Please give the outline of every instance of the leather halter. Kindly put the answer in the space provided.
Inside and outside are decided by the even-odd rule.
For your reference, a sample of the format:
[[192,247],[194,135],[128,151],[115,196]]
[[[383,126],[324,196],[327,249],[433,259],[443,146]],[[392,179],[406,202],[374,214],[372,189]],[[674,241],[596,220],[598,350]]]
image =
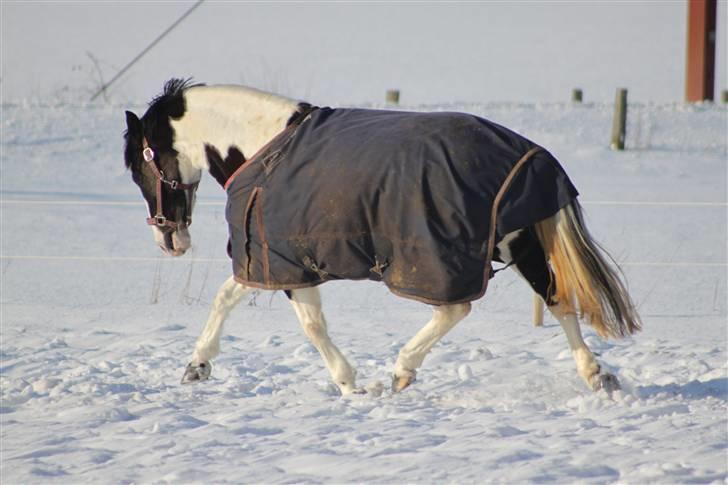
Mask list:
[[[163,228],[167,227],[175,230],[179,227],[183,228],[191,225],[191,215],[187,214],[187,221],[179,223],[169,220],[164,216],[162,206],[162,184],[166,184],[173,190],[182,190],[187,191],[186,196],[186,201],[191,201],[194,194],[199,184],[199,181],[191,184],[186,184],[165,178],[164,172],[158,168],[154,160],[155,155],[153,150],[149,146],[146,138],[143,138],[143,147],[142,155],[157,179],[156,186],[156,214],[146,219],[147,224]],[[188,207],[189,214],[191,208]]]

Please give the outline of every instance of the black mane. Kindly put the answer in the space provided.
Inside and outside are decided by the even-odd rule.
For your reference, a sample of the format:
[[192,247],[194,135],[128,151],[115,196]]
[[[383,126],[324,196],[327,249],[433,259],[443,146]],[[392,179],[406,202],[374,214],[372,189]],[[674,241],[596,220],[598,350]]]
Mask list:
[[193,83],[193,78],[172,78],[165,83],[162,93],[154,98],[152,100],[149,104],[150,109],[158,104],[167,104],[177,99],[181,98],[185,90],[191,87],[205,86],[203,83]]
[[[168,124],[168,118],[179,119],[185,114],[185,108],[184,93],[186,89],[197,86],[201,86],[204,84],[192,84],[192,78],[183,79],[179,78],[172,78],[165,83],[162,94],[158,95],[149,103],[149,107],[143,118],[145,125],[149,124],[154,125],[159,123]],[[154,130],[152,125],[152,131]]]

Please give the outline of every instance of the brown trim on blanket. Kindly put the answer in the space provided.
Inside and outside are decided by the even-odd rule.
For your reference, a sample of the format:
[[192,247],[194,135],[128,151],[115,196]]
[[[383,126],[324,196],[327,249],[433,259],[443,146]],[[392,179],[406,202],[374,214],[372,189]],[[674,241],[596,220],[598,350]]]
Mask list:
[[245,255],[244,270],[246,278],[250,278],[250,264],[251,262],[249,234],[248,228],[249,222],[249,215],[251,208],[260,189],[260,187],[255,187],[251,192],[245,207],[242,224],[243,224],[244,252]]
[[533,155],[542,150],[538,145],[530,149],[514,166],[501,186],[494,200],[491,210],[491,215],[490,228],[488,236],[488,242],[485,265],[485,271],[483,288],[478,298],[482,297],[486,292],[490,277],[492,258],[495,245],[495,238],[498,210],[502,199],[509,187],[515,177],[525,163],[530,160]]
[[270,274],[269,251],[269,245],[267,240],[262,210],[264,189],[258,186],[258,195],[255,207],[256,226],[260,233],[259,235],[261,240],[262,246],[263,279],[266,285],[270,284]]
[[[389,290],[395,295],[432,305],[451,305],[473,301],[482,297],[485,293],[489,283],[492,259],[495,246],[495,239],[498,211],[501,201],[519,171],[535,154],[543,149],[537,145],[524,154],[513,167],[499,189],[494,200],[491,210],[491,218],[488,236],[488,240],[484,272],[484,280],[482,289],[479,294],[456,301],[440,301],[419,297],[415,295],[404,293],[397,289],[388,286]],[[294,284],[270,284],[268,244],[263,226],[260,200],[256,208],[256,222],[261,234],[263,249],[264,283],[253,282],[234,274],[234,279],[243,286],[269,290],[282,290],[297,289],[317,286],[330,280],[326,279],[304,283]],[[359,280],[367,280],[370,278],[359,278]],[[262,192],[262,188],[256,187],[258,189]],[[350,280],[358,280],[353,278]]]
[[535,154],[544,149],[538,146],[532,148],[518,160],[502,184],[494,199],[491,211],[491,218],[488,236],[488,241],[484,271],[484,275],[483,286],[479,294],[459,300],[450,302],[445,302],[433,300],[403,293],[390,287],[389,290],[396,295],[433,305],[450,305],[464,303],[480,299],[486,292],[490,278],[492,259],[495,246],[495,235],[497,224],[497,218],[499,206],[501,201],[513,180],[520,170]]

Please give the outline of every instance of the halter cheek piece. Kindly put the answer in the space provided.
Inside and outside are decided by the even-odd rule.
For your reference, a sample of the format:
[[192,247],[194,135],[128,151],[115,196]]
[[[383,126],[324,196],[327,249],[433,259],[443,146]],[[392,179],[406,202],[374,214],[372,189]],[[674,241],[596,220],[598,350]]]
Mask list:
[[179,223],[169,220],[164,216],[162,208],[162,184],[166,184],[173,190],[182,190],[186,191],[186,199],[190,204],[193,196],[199,184],[199,181],[191,184],[186,184],[173,180],[166,179],[164,173],[157,166],[154,160],[155,153],[148,145],[146,138],[143,138],[143,144],[144,148],[142,152],[143,158],[148,164],[157,179],[156,186],[156,214],[146,219],[148,225],[153,225],[162,228],[168,227],[174,230],[181,226],[183,228],[191,225],[191,217],[189,214],[185,222]]

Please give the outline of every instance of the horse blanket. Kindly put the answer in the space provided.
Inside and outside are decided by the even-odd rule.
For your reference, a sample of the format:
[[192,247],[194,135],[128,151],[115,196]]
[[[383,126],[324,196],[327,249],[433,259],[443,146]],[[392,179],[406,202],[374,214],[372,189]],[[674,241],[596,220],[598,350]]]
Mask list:
[[[474,300],[483,296],[490,276],[493,247],[506,234],[552,216],[578,194],[556,158],[521,135],[482,118],[461,113],[423,113],[380,110],[315,108],[302,122],[291,125],[236,171],[226,184],[228,196],[226,211],[234,276],[241,284],[268,289],[288,289],[313,286],[332,279],[368,279],[382,281],[396,294],[433,304],[449,304]],[[496,212],[492,208],[500,190],[503,194]]]

